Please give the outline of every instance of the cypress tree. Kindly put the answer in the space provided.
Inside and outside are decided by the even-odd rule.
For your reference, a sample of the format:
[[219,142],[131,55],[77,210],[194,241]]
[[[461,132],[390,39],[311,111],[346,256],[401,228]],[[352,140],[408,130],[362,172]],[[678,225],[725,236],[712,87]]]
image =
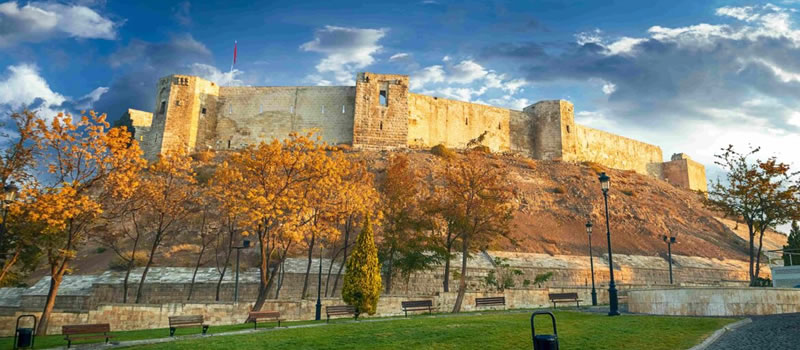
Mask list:
[[382,284],[380,272],[381,268],[378,259],[371,222],[369,216],[367,216],[351,256],[347,258],[346,269],[343,282],[342,299],[349,305],[356,307],[356,320],[359,314],[364,313],[371,315],[375,314]]

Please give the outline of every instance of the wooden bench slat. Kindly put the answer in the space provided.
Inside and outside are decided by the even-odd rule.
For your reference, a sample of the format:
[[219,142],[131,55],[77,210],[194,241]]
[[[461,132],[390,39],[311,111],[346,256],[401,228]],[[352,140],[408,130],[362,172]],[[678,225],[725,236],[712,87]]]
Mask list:
[[279,328],[280,326],[280,322],[285,321],[285,319],[280,318],[280,311],[250,311],[247,319],[244,323],[251,322],[254,324],[254,329],[257,329],[258,320],[262,320],[267,319],[277,321]]
[[66,325],[62,326],[62,333],[65,337],[64,338],[68,343],[66,348],[70,348],[72,341],[87,339],[105,339],[107,344],[109,339],[113,337],[113,335],[109,335],[110,329],[110,324],[97,324],[75,325]]
[[209,325],[204,324],[204,315],[184,315],[182,316],[168,316],[169,322],[170,336],[174,336],[176,328],[201,327],[203,336],[205,335],[209,326]]
[[501,305],[505,306],[505,297],[486,297],[484,298],[476,298],[475,300],[476,302],[476,306],[496,306]]
[[557,303],[562,302],[576,302],[577,306],[580,307],[580,302],[584,300],[580,299],[577,292],[573,292],[571,293],[549,293],[548,296],[550,300],[553,304],[554,309]]
[[401,306],[403,310],[406,318],[408,311],[421,311],[428,310],[431,314],[433,306],[432,300],[416,300],[412,301],[402,301]]
[[326,306],[326,312],[327,318],[326,322],[329,322],[330,316],[343,315],[351,315],[349,314],[355,315],[356,310],[354,306],[346,305],[338,305],[334,306]]

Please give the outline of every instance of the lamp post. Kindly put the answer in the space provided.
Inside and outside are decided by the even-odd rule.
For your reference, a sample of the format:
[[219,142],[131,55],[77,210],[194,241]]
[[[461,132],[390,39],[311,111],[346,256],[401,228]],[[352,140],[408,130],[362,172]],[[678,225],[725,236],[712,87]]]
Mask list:
[[608,201],[608,193],[610,186],[610,178],[604,171],[599,177],[604,198],[607,233],[610,276],[609,285],[609,299],[610,309],[608,315],[611,316],[616,316],[620,315],[618,308],[618,300],[617,291],[614,279],[612,249],[609,218]]
[[319,259],[318,283],[318,289],[316,307],[315,320],[319,321],[320,319],[321,321],[321,310],[322,306],[321,301],[321,286],[322,264],[322,244],[320,244]]
[[595,286],[595,279],[593,265],[593,261],[592,244],[591,240],[592,236],[592,229],[593,225],[590,221],[586,223],[586,229],[588,236],[589,241],[589,245],[590,267],[591,271],[592,291],[591,290],[592,304],[593,306],[597,306],[597,296]]
[[3,242],[6,234],[6,222],[8,211],[8,206],[16,199],[17,193],[19,189],[12,181],[8,184],[3,187],[3,199],[0,203],[2,207],[2,223],[0,223],[0,244]]
[[670,283],[672,286],[673,282],[673,273],[672,266],[671,249],[671,245],[675,243],[676,243],[676,238],[671,236],[663,235],[662,237],[665,242],[667,243],[668,249],[669,273],[669,277]]
[[242,240],[242,246],[237,246],[232,248],[237,250],[236,261],[235,281],[234,294],[234,302],[238,304],[239,290],[239,269],[240,253],[241,249],[245,249],[250,247],[250,240]]

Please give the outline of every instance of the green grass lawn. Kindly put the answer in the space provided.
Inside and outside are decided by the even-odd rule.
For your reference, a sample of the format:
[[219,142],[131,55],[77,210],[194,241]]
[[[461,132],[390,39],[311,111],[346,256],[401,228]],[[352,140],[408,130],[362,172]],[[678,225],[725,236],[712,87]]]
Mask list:
[[[140,347],[147,349],[349,349],[531,349],[530,313],[494,312],[478,315],[472,314],[444,317],[419,316],[406,319],[401,318],[377,322],[355,322],[338,321],[322,327],[297,328],[248,334],[184,340]],[[687,349],[701,341],[713,331],[737,319],[643,316],[626,315],[612,318],[605,315],[563,311],[556,313],[561,349]],[[167,337],[168,329],[142,331],[114,332],[116,341]],[[61,336],[50,336],[36,339],[37,349],[66,345]],[[552,332],[549,317],[537,317],[536,328],[546,334]],[[246,329],[251,325],[234,325],[230,326],[211,326],[209,333]],[[177,335],[200,333],[189,329],[179,329]],[[1,348],[10,348],[11,339],[5,338],[0,344]]]

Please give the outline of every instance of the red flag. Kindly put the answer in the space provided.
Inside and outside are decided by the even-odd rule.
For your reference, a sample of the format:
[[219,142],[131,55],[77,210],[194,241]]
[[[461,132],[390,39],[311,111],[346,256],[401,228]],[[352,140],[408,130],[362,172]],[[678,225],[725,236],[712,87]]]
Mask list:
[[237,41],[235,41],[234,49],[233,54],[233,64],[235,64],[237,59]]

